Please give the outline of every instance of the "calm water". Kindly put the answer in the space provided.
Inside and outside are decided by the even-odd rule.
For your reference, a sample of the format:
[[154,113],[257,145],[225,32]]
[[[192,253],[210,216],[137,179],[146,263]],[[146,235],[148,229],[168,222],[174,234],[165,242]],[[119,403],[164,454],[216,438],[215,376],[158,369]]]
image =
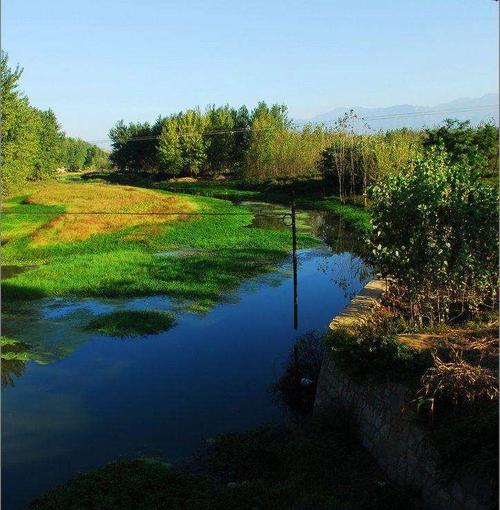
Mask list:
[[[80,472],[92,469],[121,456],[161,456],[173,461],[184,459],[203,445],[205,439],[223,432],[247,429],[263,423],[283,420],[283,410],[273,403],[269,386],[276,381],[296,337],[313,329],[324,329],[366,280],[367,269],[353,252],[353,242],[338,221],[317,213],[302,213],[300,219],[301,229],[312,230],[330,245],[299,252],[299,331],[293,329],[291,264],[285,263],[275,272],[247,282],[204,316],[183,312],[167,297],[136,298],[125,300],[78,300],[46,299],[27,304],[19,315],[4,318],[4,332],[37,346],[37,360],[24,363],[3,361],[2,436],[2,501],[4,510],[24,509],[35,496]],[[177,325],[167,332],[138,339],[111,338],[83,332],[80,325],[96,314],[117,309],[174,309],[177,314]],[[253,203],[254,210],[271,207]],[[254,226],[263,226],[258,218]],[[280,226],[279,217],[274,224]]]

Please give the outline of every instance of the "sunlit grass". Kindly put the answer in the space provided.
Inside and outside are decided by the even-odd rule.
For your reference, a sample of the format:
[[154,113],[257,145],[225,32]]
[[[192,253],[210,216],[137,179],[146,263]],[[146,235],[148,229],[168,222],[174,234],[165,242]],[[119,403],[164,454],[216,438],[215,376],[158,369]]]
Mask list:
[[[10,222],[11,239],[3,248],[2,264],[33,265],[40,266],[3,282],[3,299],[30,299],[47,296],[100,296],[105,297],[165,294],[183,301],[198,310],[206,310],[225,293],[234,290],[242,280],[276,269],[277,264],[287,258],[291,245],[291,232],[284,230],[248,228],[254,216],[249,210],[226,201],[205,197],[186,196],[156,191],[102,184],[92,183],[92,188],[96,193],[101,188],[145,192],[146,198],[152,194],[161,198],[143,207],[155,207],[164,198],[189,202],[193,210],[206,214],[190,216],[188,221],[137,224],[133,222],[125,225],[121,222],[105,232],[99,232],[82,239],[76,234],[77,224],[67,224],[77,239],[68,239],[69,233],[56,234],[53,225],[40,227],[39,217],[26,215]],[[60,208],[50,191],[51,183],[45,191],[34,194],[37,200],[47,202],[43,205],[31,204],[35,199],[32,195],[23,205],[19,199],[14,203],[28,213],[41,207]],[[58,195],[66,200],[65,209],[83,205],[82,198],[77,198],[72,206],[68,197],[83,185],[57,183]],[[180,257],[163,257],[161,252],[194,249],[193,255]],[[41,243],[33,238],[33,233],[47,230],[51,242]],[[301,235],[298,242],[301,247],[313,246],[319,242],[308,236]],[[131,208],[139,208],[137,196],[127,204]],[[100,195],[109,198],[107,190]],[[55,215],[61,209],[53,209]],[[112,205],[117,210],[117,202]]]
[[[111,185],[100,183],[66,183],[55,181],[26,197],[25,203],[41,206],[62,207],[67,214],[56,215],[38,229],[33,232],[31,237],[34,243],[56,243],[87,239],[94,234],[117,231],[126,227],[143,224],[175,222],[184,217],[170,214],[175,213],[191,213],[196,210],[196,205],[193,201],[178,195],[162,194],[151,190],[119,185]],[[162,213],[157,215],[152,213]]]

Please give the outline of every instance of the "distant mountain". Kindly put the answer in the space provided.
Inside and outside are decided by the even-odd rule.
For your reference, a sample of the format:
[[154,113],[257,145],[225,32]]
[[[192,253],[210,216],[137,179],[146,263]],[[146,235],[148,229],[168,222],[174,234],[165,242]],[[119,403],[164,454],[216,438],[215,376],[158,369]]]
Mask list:
[[462,98],[430,107],[410,105],[398,105],[380,108],[348,107],[341,107],[308,119],[296,120],[297,124],[301,125],[308,122],[333,124],[337,120],[352,109],[364,121],[358,120],[355,124],[360,131],[366,131],[366,123],[372,130],[384,130],[401,128],[405,127],[414,129],[431,126],[442,123],[444,119],[449,118],[464,120],[469,120],[475,125],[485,121],[492,121],[499,125],[499,94],[491,93],[478,98]]

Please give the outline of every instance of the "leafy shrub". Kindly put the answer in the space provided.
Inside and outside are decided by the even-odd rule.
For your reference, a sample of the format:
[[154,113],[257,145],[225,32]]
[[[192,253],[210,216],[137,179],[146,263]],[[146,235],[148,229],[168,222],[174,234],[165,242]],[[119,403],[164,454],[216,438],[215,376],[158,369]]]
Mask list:
[[452,163],[443,151],[433,149],[425,156],[421,156],[397,174],[388,176],[381,182],[371,187],[373,230],[371,236],[373,261],[385,277],[391,278],[410,317],[431,322],[435,320],[441,321],[454,316],[472,315],[483,305],[494,305],[497,297],[496,289],[498,278],[498,242],[497,191],[483,184],[477,171],[465,163]]

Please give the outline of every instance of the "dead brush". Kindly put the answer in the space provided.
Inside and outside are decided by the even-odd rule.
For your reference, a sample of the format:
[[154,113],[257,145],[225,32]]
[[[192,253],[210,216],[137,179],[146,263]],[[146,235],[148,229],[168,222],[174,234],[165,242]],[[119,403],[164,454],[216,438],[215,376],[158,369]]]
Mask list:
[[[451,360],[447,362],[443,361],[435,352],[433,356],[433,366],[428,369],[421,378],[421,387],[418,393],[418,399],[421,405],[424,401],[429,404],[431,416],[435,411],[436,403],[457,405],[467,403],[497,399],[499,394],[498,383],[498,378],[491,369],[482,366],[469,363],[463,359],[463,351],[452,349],[451,354]],[[483,350],[490,343],[482,342]]]

